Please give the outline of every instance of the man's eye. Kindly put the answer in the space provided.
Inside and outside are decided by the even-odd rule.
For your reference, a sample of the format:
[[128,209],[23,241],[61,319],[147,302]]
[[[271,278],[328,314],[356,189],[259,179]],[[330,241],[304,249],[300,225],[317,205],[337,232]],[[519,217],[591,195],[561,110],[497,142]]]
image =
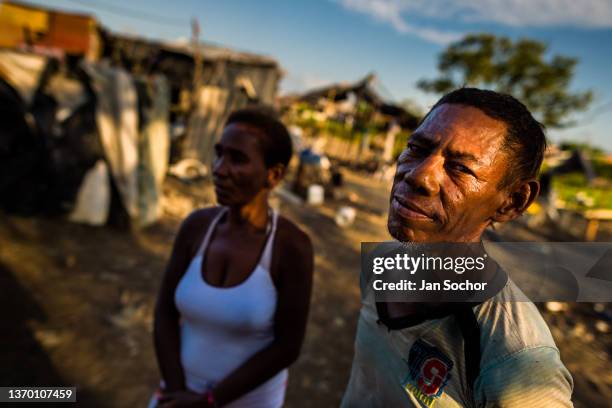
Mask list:
[[468,174],[473,175],[473,172],[469,168],[462,164],[458,163],[451,163],[450,167],[454,170],[464,173]]
[[407,147],[408,152],[412,155],[415,156],[422,155],[426,154],[426,149],[425,149],[422,147],[415,144],[409,143]]
[[240,164],[246,163],[248,160],[248,159],[245,155],[239,154],[232,154],[231,156],[232,162]]

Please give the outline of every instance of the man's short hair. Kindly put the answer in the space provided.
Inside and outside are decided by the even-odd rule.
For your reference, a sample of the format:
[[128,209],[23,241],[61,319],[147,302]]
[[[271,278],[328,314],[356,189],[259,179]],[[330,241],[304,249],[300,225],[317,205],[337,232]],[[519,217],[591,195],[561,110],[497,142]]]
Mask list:
[[263,151],[264,161],[267,168],[270,168],[279,163],[286,167],[290,161],[293,151],[291,138],[287,129],[283,123],[278,120],[272,109],[264,106],[252,106],[237,110],[230,114],[224,126],[232,124],[245,124],[253,127],[260,131],[256,133]]
[[546,138],[544,132],[544,126],[534,118],[525,105],[510,95],[500,93],[493,91],[467,87],[455,90],[443,96],[432,108],[423,120],[438,107],[444,104],[458,104],[470,106],[480,110],[490,117],[504,122],[507,126],[507,133],[502,147],[511,154],[510,168],[500,182],[500,187],[506,187],[514,181],[521,181],[536,178],[542,163],[546,146]]

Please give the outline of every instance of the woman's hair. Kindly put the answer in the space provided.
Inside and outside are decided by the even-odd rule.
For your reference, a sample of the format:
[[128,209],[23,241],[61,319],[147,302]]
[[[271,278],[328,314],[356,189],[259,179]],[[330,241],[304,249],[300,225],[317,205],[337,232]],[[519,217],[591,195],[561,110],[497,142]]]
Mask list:
[[272,109],[260,106],[254,106],[237,110],[230,114],[224,126],[232,124],[243,124],[251,126],[260,131],[255,133],[258,138],[263,151],[265,166],[269,168],[277,164],[281,164],[287,166],[291,158],[293,150],[291,138],[287,129],[284,124],[277,119]]

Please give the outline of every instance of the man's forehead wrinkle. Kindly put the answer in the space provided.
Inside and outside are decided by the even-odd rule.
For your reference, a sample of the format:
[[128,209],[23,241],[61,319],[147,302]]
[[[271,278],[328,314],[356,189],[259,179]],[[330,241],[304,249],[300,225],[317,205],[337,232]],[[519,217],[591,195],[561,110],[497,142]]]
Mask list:
[[504,148],[502,142],[498,145],[494,146],[494,150],[489,156],[490,160],[488,160],[486,164],[492,167],[494,163],[506,163],[506,165],[511,164],[511,158],[512,156],[508,150]]
[[507,124],[490,117],[476,108],[468,106],[451,104],[438,107],[425,121],[413,135],[416,140],[442,150],[445,155],[465,159],[471,159],[480,166],[491,166],[498,156],[502,146],[500,138],[503,139],[507,130]]
[[412,137],[415,142],[425,145],[430,148],[435,149],[440,149],[442,154],[446,157],[472,161],[479,164],[483,164],[478,154],[471,151],[470,146],[475,147],[473,143],[466,143],[464,139],[464,135],[451,131],[452,136],[447,136],[440,133],[441,132],[435,133],[424,130],[416,132]]
[[475,155],[467,151],[465,151],[458,149],[453,149],[452,147],[448,147],[450,148],[445,149],[444,155],[449,157],[464,160],[471,161],[480,164],[481,160]]
[[438,144],[437,143],[435,138],[429,136],[427,131],[421,131],[417,130],[416,132],[411,135],[410,139],[413,141],[420,143],[425,144],[429,147],[433,147]]

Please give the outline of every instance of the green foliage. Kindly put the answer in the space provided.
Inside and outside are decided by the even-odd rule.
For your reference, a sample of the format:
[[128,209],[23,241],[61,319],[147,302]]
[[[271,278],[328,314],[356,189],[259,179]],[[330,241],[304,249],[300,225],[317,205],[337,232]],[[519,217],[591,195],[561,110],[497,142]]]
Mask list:
[[355,134],[350,127],[344,123],[337,121],[333,120],[329,120],[325,122],[323,130],[328,134],[334,137],[337,137],[346,140],[352,140],[355,138]]
[[593,160],[592,164],[596,175],[601,178],[605,179],[612,184],[612,164],[606,162],[602,160]]
[[553,177],[553,187],[557,193],[560,199],[566,202],[570,208],[580,209],[576,199],[579,193],[583,193],[593,199],[593,208],[599,208],[612,209],[612,188],[592,187],[588,186],[586,178],[583,173],[572,173]]
[[551,127],[565,127],[573,124],[566,119],[573,112],[586,109],[592,100],[592,91],[571,93],[568,88],[578,59],[556,54],[546,61],[547,44],[530,39],[520,39],[514,42],[506,37],[497,37],[491,34],[472,34],[452,44],[440,55],[438,66],[441,76],[432,80],[420,80],[417,85],[424,91],[442,94],[462,86],[470,86],[488,88],[513,95],[524,103],[544,125]]
[[305,119],[303,118],[299,118],[295,120],[295,124],[303,128],[308,129],[317,129],[317,121],[312,118],[309,118]]
[[587,180],[584,174],[576,172],[577,173],[570,173],[562,175],[555,176],[553,180],[553,184],[560,186],[567,187],[573,187],[581,189],[583,188],[587,188],[588,184],[587,185]]

